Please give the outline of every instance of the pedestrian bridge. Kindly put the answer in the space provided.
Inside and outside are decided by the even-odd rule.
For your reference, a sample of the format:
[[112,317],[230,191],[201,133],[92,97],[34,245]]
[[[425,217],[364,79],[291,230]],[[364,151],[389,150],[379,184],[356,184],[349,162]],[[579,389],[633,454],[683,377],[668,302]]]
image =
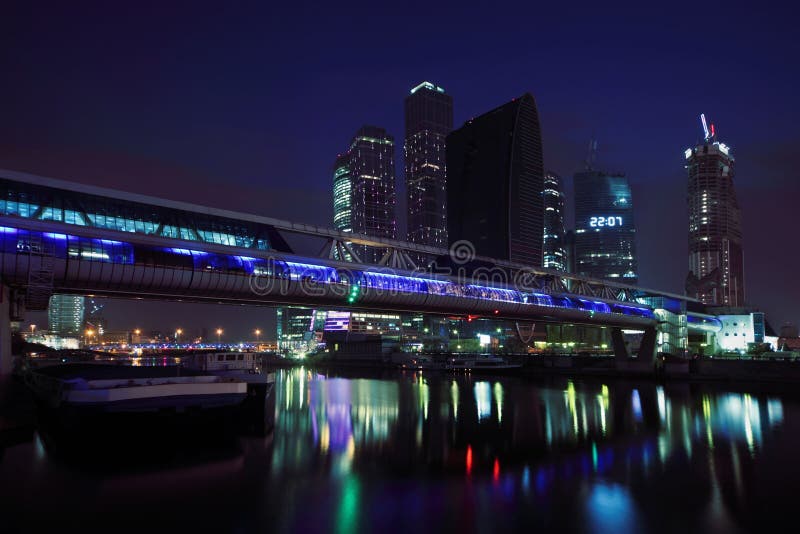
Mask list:
[[[20,319],[26,310],[44,310],[53,292],[115,297],[167,299],[260,305],[296,305],[490,317],[529,322],[567,322],[654,331],[659,321],[648,298],[686,299],[686,297],[487,258],[475,258],[492,268],[470,272],[420,269],[410,257],[424,255],[432,259],[447,257],[447,250],[345,233],[330,229],[167,200],[0,169],[0,274],[2,281],[4,319],[0,323],[2,346],[8,345],[9,319]],[[296,255],[284,238],[291,233],[317,237],[324,243],[319,255]],[[380,266],[360,263],[352,244],[380,248],[384,253]],[[697,320],[706,329],[710,320]]]

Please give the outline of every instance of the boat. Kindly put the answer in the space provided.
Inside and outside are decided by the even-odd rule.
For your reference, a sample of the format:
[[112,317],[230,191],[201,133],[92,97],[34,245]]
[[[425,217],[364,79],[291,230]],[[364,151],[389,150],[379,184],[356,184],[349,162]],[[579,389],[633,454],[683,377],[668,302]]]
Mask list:
[[448,358],[445,364],[445,369],[456,372],[499,372],[521,368],[523,364],[509,362],[503,358],[497,356],[485,355],[472,355],[470,356],[457,356]]
[[197,443],[210,443],[231,438],[239,432],[236,419],[247,397],[247,383],[238,379],[191,372],[176,366],[141,367],[118,364],[90,363],[66,363],[31,370],[25,374],[25,381],[32,393],[37,407],[38,431],[48,449],[69,458],[113,454],[123,451],[152,451],[169,444],[177,444],[177,449]]
[[446,367],[443,362],[434,360],[431,356],[409,353],[400,353],[391,355],[391,362],[401,369],[424,370],[442,370]]
[[182,373],[175,367],[144,367],[83,363],[68,363],[29,370],[24,379],[40,404],[51,409],[70,408],[83,411],[100,412],[144,412],[169,410],[204,409],[234,406],[242,403],[247,395],[247,383],[232,377],[225,377],[195,373]]
[[274,389],[275,377],[274,373],[264,373],[262,368],[260,354],[252,352],[229,352],[220,352],[200,353],[181,356],[180,365],[190,371],[245,382],[247,395],[239,411],[238,418],[242,426],[246,431],[259,435],[265,435],[274,427]]

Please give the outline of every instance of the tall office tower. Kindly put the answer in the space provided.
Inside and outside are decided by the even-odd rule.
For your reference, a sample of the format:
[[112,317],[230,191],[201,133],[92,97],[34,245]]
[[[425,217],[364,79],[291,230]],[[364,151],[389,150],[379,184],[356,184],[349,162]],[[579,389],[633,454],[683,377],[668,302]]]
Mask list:
[[83,327],[85,311],[85,297],[80,296],[55,294],[51,296],[48,308],[48,319],[50,332],[61,337],[67,337],[80,338],[83,334]]
[[452,129],[453,118],[452,97],[446,94],[443,88],[434,85],[429,82],[424,82],[411,89],[411,94],[405,98],[405,175],[408,205],[408,241],[417,244],[445,248],[448,244],[447,234],[446,151],[446,137]]
[[544,178],[540,124],[534,96],[527,94],[467,122],[447,136],[447,209],[448,239],[451,244],[463,240],[471,242],[478,255],[513,261],[537,267],[542,265],[543,217],[542,192],[544,188]]
[[705,137],[701,143],[685,151],[686,167],[688,175],[689,251],[689,272],[686,283],[686,293],[704,303],[722,306],[742,306],[744,302],[744,275],[740,210],[733,185],[734,169],[734,159],[729,148],[717,140],[714,125],[708,130],[705,117],[701,116]]
[[638,280],[633,205],[629,183],[624,174],[604,172],[590,169],[574,174],[575,214],[575,248],[574,270],[576,274],[601,279],[608,279],[629,284],[636,284]]
[[565,236],[564,219],[565,199],[560,184],[561,178],[553,172],[545,171],[543,196],[544,214],[543,257],[543,267],[561,271],[567,271],[567,257],[565,247]]
[[[334,226],[341,231],[383,238],[396,239],[394,151],[394,139],[382,128],[371,126],[363,126],[355,135],[348,150],[336,158],[334,166]],[[365,263],[378,263],[386,250],[361,246],[352,247]]]

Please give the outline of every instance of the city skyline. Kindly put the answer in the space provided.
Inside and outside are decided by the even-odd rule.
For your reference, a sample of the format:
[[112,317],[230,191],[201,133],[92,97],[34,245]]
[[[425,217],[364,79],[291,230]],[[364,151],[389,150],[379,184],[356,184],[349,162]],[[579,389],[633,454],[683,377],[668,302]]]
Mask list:
[[[792,302],[792,252],[783,250],[790,241],[790,199],[798,193],[792,151],[797,111],[790,97],[797,76],[783,67],[771,50],[797,50],[790,31],[778,31],[787,22],[730,8],[718,13],[712,7],[692,8],[699,17],[707,9],[728,31],[715,33],[715,61],[695,62],[697,44],[685,41],[679,9],[609,21],[600,33],[589,11],[574,20],[569,39],[559,33],[559,10],[537,10],[543,22],[542,37],[528,44],[512,27],[493,33],[495,44],[481,49],[453,29],[426,43],[412,43],[401,53],[379,46],[373,51],[389,69],[371,71],[358,64],[323,67],[340,53],[320,46],[329,32],[311,32],[290,51],[270,42],[303,33],[290,16],[265,19],[272,32],[264,32],[264,17],[232,33],[221,29],[210,43],[186,37],[188,30],[151,22],[140,13],[106,22],[100,13],[73,13],[60,7],[43,19],[46,30],[36,44],[23,31],[36,14],[21,6],[8,17],[18,22],[6,36],[15,43],[16,56],[2,59],[17,82],[2,88],[4,123],[0,130],[0,161],[3,167],[311,223],[330,225],[330,158],[361,123],[380,123],[398,140],[402,133],[402,99],[418,80],[432,80],[456,96],[454,126],[524,91],[532,91],[541,109],[545,166],[566,177],[579,168],[588,137],[600,139],[599,163],[606,169],[626,169],[636,198],[641,285],[682,293],[686,274],[686,177],[681,150],[703,136],[696,122],[701,110],[711,114],[737,156],[737,189],[742,209],[748,302],[766,311],[773,326],[800,319]],[[106,310],[111,329],[117,329],[131,312],[166,323],[179,306],[113,302]],[[197,306],[185,313],[206,324],[239,323],[262,310]],[[187,14],[189,27],[217,27],[246,19],[242,14],[213,15],[199,10]],[[457,27],[477,14],[470,8],[456,14],[433,9],[431,17]],[[738,83],[714,88],[691,80],[710,79],[734,72]],[[760,37],[747,46],[732,36],[743,28]],[[143,49],[133,37],[145,26],[154,37]],[[269,77],[244,66],[270,60]],[[341,41],[342,50],[359,50],[355,33]],[[434,45],[443,46],[442,58],[417,53]],[[144,65],[140,59],[163,49],[162,61]],[[657,16],[663,24],[637,26],[633,20]],[[633,51],[624,45],[634,37],[647,45]],[[153,78],[169,90],[134,82]],[[769,100],[770,106],[745,106],[744,102]],[[212,44],[220,55],[209,58],[204,52]],[[506,19],[481,17],[487,25]],[[572,185],[568,179],[563,186],[570,199]],[[594,54],[586,54],[587,44],[597,45]],[[598,82],[590,87],[579,82],[588,78]],[[381,26],[392,37],[400,30]],[[282,51],[263,56],[263,48]],[[346,75],[353,83],[335,83]],[[97,38],[111,46],[95,47]],[[208,80],[187,86],[187,80]],[[340,22],[364,26],[364,21]]]

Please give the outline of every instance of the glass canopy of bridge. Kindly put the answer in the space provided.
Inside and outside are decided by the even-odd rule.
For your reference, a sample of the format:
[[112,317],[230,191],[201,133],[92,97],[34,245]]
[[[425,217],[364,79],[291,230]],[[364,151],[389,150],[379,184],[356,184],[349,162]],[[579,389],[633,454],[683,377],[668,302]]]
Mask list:
[[44,221],[54,221],[78,226],[91,227],[125,232],[261,250],[275,250],[289,252],[288,246],[273,227],[255,222],[232,219],[220,216],[148,204],[130,200],[107,197],[34,184],[25,183],[0,177],[0,215],[13,216]]

